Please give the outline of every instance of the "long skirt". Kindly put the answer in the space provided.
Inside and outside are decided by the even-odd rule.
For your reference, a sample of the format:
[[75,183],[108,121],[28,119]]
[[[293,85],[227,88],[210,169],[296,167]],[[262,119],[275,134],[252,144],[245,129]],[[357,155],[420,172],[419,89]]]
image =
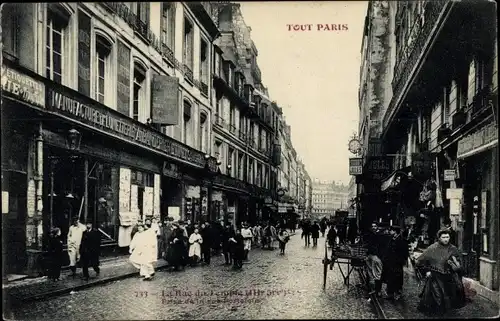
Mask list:
[[435,315],[443,315],[447,310],[462,308],[465,304],[465,292],[461,277],[457,273],[447,274],[443,274],[433,271],[430,277],[426,278],[421,293],[419,294],[420,300],[418,307],[418,310],[425,313]]

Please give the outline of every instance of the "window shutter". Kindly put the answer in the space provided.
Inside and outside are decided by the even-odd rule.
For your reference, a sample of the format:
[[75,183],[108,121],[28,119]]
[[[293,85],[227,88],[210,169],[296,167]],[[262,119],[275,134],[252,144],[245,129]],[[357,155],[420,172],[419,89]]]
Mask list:
[[473,59],[470,64],[469,69],[468,81],[467,100],[467,105],[469,105],[472,103],[475,93],[476,85],[475,87],[476,81],[476,63],[474,59]]

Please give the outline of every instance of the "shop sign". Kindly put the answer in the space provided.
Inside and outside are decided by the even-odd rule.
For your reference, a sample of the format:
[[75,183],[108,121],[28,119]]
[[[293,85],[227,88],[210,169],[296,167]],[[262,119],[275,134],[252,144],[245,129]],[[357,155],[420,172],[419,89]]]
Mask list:
[[387,157],[370,157],[370,158],[365,165],[363,171],[363,175],[365,179],[374,180],[379,180],[383,179],[389,175],[392,171],[393,165],[392,159]]
[[363,158],[350,158],[349,161],[349,175],[361,175],[363,171]]
[[152,129],[143,124],[137,122],[130,118],[104,106],[86,104],[65,95],[49,87],[47,97],[47,108],[51,111],[64,116],[69,117],[81,123],[117,136],[126,141],[139,144],[153,149],[184,161],[192,163],[200,167],[205,167],[206,162],[204,154],[183,144]]
[[498,141],[497,126],[493,123],[488,124],[477,131],[463,138],[458,142],[457,153],[457,158],[462,158],[476,154],[482,151],[489,146],[495,145],[493,144]]
[[41,82],[36,80],[29,76],[23,74],[2,64],[1,77],[2,92],[10,94],[21,101],[40,107],[44,107],[45,103],[45,85]]
[[463,189],[459,188],[449,188],[447,189],[446,190],[446,199],[462,199],[463,193]]
[[444,181],[451,181],[455,180],[456,175],[455,175],[456,173],[454,169],[447,169],[449,170],[444,170]]
[[430,152],[424,152],[420,153],[413,153],[412,156],[411,171],[414,177],[422,177],[429,178],[432,176],[434,164],[434,158]]

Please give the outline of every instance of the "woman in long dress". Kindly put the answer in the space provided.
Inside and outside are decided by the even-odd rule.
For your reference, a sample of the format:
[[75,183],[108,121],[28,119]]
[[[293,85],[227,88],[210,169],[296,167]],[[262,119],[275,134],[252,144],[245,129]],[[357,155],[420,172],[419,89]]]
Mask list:
[[131,242],[130,247],[130,251],[131,255],[129,260],[134,266],[140,270],[140,276],[145,278],[143,280],[151,280],[154,273],[153,262],[157,261],[157,246],[156,233],[152,230],[145,230],[145,226],[139,223],[137,232],[134,236]]
[[457,309],[465,306],[465,293],[462,281],[462,260],[460,252],[454,245],[450,244],[450,231],[441,229],[438,233],[438,241],[428,247],[416,261],[416,266],[425,278],[425,284],[420,295],[421,300],[417,308],[422,312],[433,315],[442,315],[452,309]]
[[189,249],[189,253],[188,255],[191,261],[191,265],[193,266],[197,264],[199,259],[201,258],[201,244],[203,243],[203,239],[201,235],[199,233],[199,229],[195,228],[189,239],[189,243],[190,245]]

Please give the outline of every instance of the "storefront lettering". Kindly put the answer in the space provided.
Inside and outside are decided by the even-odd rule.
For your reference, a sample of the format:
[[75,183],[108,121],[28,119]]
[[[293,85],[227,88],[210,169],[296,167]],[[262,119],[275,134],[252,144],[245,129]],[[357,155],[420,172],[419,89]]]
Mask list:
[[59,113],[81,120],[86,123],[90,123],[93,127],[109,130],[127,139],[161,151],[187,161],[191,161],[200,166],[205,166],[205,162],[204,155],[179,144],[179,143],[162,136],[154,131],[147,128],[142,128],[138,124],[134,124],[131,119],[126,119],[124,115],[122,120],[120,115],[115,115],[106,110],[99,110],[92,106],[87,105],[53,90],[49,88],[48,102],[48,107]]
[[492,123],[463,138],[458,142],[457,154],[460,158],[460,156],[479,148],[492,142],[496,139],[498,139],[497,127]]
[[2,91],[12,94],[17,98],[28,103],[41,107],[43,107],[45,103],[44,97],[45,87],[43,83],[39,82],[28,76],[11,69],[6,66],[2,66],[1,75],[1,81]]

